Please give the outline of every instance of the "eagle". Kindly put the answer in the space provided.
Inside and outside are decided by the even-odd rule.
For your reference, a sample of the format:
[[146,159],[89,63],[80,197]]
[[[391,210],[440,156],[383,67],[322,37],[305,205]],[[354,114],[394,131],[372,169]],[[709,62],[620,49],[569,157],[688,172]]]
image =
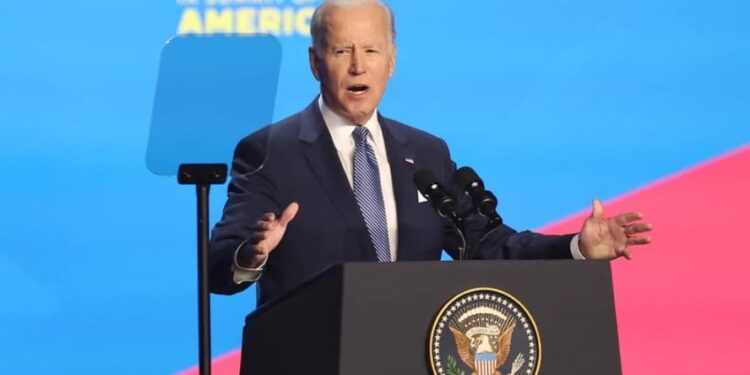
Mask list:
[[515,320],[501,332],[493,343],[490,335],[478,334],[470,337],[453,325],[448,326],[453,335],[456,343],[458,353],[463,362],[473,371],[471,375],[503,375],[499,369],[507,360],[510,352],[512,335],[516,325]]

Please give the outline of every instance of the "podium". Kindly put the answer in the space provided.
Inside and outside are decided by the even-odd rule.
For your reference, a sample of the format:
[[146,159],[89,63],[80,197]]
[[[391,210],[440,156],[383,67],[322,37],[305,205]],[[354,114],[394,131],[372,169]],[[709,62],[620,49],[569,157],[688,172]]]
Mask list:
[[[521,261],[406,262],[386,263],[346,263],[332,266],[285,295],[270,301],[247,316],[243,336],[241,375],[283,374],[433,374],[428,353],[433,322],[447,302],[463,291],[483,287],[499,289],[515,297],[529,312],[537,326],[541,344],[538,374],[621,374],[610,265],[605,261],[583,261],[563,260]],[[525,368],[516,375],[528,374]]]

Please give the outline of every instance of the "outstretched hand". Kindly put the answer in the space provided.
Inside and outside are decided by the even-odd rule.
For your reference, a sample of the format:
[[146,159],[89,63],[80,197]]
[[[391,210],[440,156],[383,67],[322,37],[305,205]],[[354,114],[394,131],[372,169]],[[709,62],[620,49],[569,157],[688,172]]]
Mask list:
[[643,214],[638,212],[630,212],[611,217],[604,217],[604,208],[601,202],[597,198],[593,202],[592,214],[584,222],[579,238],[579,248],[583,256],[587,259],[613,259],[623,256],[628,259],[633,259],[630,246],[647,244],[651,242],[651,238],[640,234],[651,231],[652,227],[650,223],[639,221],[643,219]]
[[299,209],[299,204],[295,202],[291,202],[284,210],[278,219],[274,213],[267,213],[260,217],[253,227],[253,232],[246,245],[238,255],[237,261],[240,266],[247,268],[256,268],[262,264],[270,253],[278,246],[284,235],[288,224],[296,215]]

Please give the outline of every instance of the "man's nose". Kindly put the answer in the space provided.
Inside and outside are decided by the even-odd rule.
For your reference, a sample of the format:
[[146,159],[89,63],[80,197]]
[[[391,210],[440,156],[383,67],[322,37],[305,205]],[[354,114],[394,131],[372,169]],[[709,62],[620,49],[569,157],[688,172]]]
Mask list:
[[350,61],[349,72],[352,75],[360,75],[366,72],[365,71],[363,61],[363,56],[361,50],[356,49],[352,52]]

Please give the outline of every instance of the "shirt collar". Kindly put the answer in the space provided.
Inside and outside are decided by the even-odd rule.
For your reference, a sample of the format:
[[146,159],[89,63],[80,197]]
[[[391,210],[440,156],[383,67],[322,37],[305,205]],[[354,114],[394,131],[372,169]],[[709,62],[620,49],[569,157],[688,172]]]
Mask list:
[[[340,138],[347,137],[352,140],[352,133],[357,125],[353,124],[332,110],[325,102],[321,94],[318,98],[318,103],[323,119],[332,137],[342,139]],[[371,116],[362,126],[368,129],[370,141],[377,145],[377,140],[383,138],[379,136],[381,135],[381,128],[379,123],[376,109]]]

